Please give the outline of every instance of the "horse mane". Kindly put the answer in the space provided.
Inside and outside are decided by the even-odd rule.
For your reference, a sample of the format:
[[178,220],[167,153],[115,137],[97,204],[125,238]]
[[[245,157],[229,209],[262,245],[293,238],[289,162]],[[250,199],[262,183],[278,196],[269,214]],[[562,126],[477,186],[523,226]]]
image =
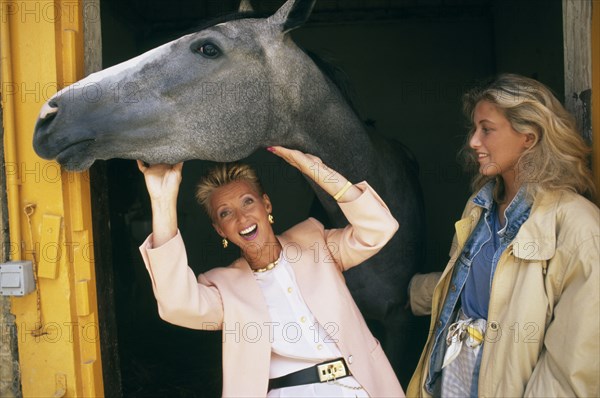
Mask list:
[[266,18],[271,15],[263,12],[253,11],[244,11],[242,12],[230,12],[226,13],[201,21],[196,25],[195,25],[184,33],[195,33],[222,23],[244,19],[250,19],[254,18],[258,19],[262,18]]
[[307,54],[316,65],[321,72],[336,86],[354,113],[360,117],[360,113],[357,108],[354,99],[354,90],[349,77],[343,68],[337,65],[333,60],[324,58],[323,56],[319,55],[312,51],[303,48],[299,46],[299,48]]

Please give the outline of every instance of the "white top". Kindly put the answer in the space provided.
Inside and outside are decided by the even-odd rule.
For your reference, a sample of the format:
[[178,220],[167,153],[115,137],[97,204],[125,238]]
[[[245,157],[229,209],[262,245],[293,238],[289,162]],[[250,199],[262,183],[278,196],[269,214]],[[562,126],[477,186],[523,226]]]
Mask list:
[[[271,319],[270,330],[271,351],[270,378],[276,378],[314,365],[325,361],[343,357],[337,346],[335,337],[338,325],[332,324],[321,325],[315,318],[303,299],[296,281],[292,267],[281,255],[277,264],[272,270],[260,273],[254,273],[255,278],[265,298]],[[271,390],[267,396],[274,397],[301,396],[306,397],[333,396],[364,397],[368,396],[364,390],[355,390],[334,384],[317,383]],[[353,376],[340,379],[339,383],[349,386],[361,387]]]

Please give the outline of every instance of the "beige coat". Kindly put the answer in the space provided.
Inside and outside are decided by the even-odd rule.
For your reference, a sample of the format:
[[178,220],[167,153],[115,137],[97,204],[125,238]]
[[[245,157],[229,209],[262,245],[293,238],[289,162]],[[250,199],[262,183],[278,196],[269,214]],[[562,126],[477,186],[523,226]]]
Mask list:
[[[346,286],[342,272],[359,264],[379,251],[389,240],[398,228],[398,224],[378,195],[365,183],[361,183],[362,195],[353,202],[339,204],[351,224],[342,230],[325,230],[319,222],[313,219],[306,220],[277,237],[283,247],[284,255],[292,267],[304,300],[321,325],[336,325],[334,338],[353,375],[372,397],[402,397],[404,393],[378,341],[373,337]],[[223,396],[261,397],[267,395],[271,349],[269,338],[271,322],[266,302],[247,262],[242,258],[225,268],[216,268],[196,277],[188,265],[183,242],[179,233],[175,238],[158,248],[151,248],[151,236],[140,248],[150,275],[160,314],[163,319],[174,324],[196,329],[223,330]]]
[[[599,280],[600,224],[599,209],[581,196],[571,193],[557,192],[539,195],[535,201],[529,219],[523,224],[514,240],[500,257],[493,279],[489,305],[488,328],[483,349],[479,381],[479,397],[562,397],[567,396],[598,397],[600,373],[600,335]],[[431,331],[419,363],[407,390],[407,396],[429,396],[424,388],[433,342],[431,337],[437,325],[444,298],[450,286],[453,267],[462,247],[479,220],[481,209],[469,201],[461,220],[456,223],[456,233],[450,261],[442,274],[416,275],[411,285],[410,298],[413,312],[418,315],[432,314]]]

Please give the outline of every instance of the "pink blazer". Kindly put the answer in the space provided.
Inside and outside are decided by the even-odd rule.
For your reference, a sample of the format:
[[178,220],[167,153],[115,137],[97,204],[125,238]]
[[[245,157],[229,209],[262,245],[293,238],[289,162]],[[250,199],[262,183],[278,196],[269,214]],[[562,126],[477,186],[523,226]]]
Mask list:
[[[293,227],[278,237],[283,249],[283,254],[292,267],[303,298],[320,324],[331,326],[326,329],[336,341],[353,375],[372,397],[403,397],[404,393],[379,343],[371,334],[346,285],[342,272],[359,264],[379,251],[391,238],[398,228],[398,224],[378,194],[364,182],[356,185],[364,192],[357,200],[339,204],[350,224],[344,229],[325,230],[322,224],[311,218]],[[226,268],[216,268],[196,277],[188,266],[185,248],[180,234],[158,248],[152,248],[152,235],[141,245],[140,250],[149,273],[161,318],[173,324],[195,329],[223,331],[223,397],[258,397],[267,395],[271,350],[270,337],[273,329],[266,302],[247,262],[242,257]]]

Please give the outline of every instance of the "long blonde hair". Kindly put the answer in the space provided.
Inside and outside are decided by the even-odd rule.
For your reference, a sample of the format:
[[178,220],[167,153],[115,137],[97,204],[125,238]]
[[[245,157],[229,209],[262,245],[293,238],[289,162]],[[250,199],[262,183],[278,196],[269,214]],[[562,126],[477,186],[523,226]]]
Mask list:
[[247,164],[237,163],[221,163],[210,169],[206,176],[202,178],[197,186],[196,193],[196,199],[202,205],[209,217],[213,218],[212,210],[210,202],[210,198],[215,189],[236,181],[246,181],[255,190],[258,195],[262,197],[264,193],[262,186],[255,170]]
[[[566,190],[589,196],[595,195],[595,186],[588,163],[590,149],[578,132],[574,118],[563,106],[546,86],[536,80],[513,74],[502,74],[489,83],[469,91],[463,96],[463,108],[465,115],[473,125],[474,108],[481,101],[487,101],[493,104],[508,120],[515,131],[524,134],[533,134],[536,142],[522,154],[515,167],[518,183],[527,185],[528,193],[533,196],[540,191]],[[503,197],[504,186],[501,178],[485,176],[476,172],[472,182],[472,188],[475,192],[493,178],[497,179],[496,189],[494,195],[496,200]],[[468,167],[478,171],[478,164],[474,153],[469,146],[469,142],[475,131],[475,126],[471,125],[465,146],[460,152],[464,156]]]

